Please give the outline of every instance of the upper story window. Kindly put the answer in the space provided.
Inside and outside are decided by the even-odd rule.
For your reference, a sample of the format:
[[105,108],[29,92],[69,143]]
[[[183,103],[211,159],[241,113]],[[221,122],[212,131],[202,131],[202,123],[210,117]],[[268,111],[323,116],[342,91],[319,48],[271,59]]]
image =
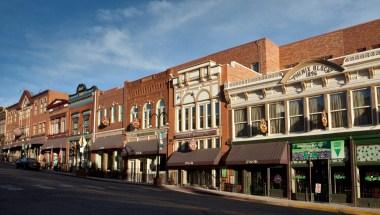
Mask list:
[[91,112],[87,111],[83,113],[83,130],[84,134],[90,133],[90,113]]
[[284,133],[285,129],[285,119],[284,106],[283,102],[280,102],[271,104],[270,105],[269,117],[270,121],[270,133],[273,134]]
[[130,122],[132,122],[140,117],[138,117],[139,109],[136,105],[132,107],[130,113]]
[[178,132],[182,131],[182,112],[181,108],[178,108],[177,111],[177,131],[180,131]]
[[152,105],[150,103],[146,103],[144,106],[143,111],[143,128],[150,128],[152,125]]
[[241,137],[248,136],[248,132],[247,117],[247,113],[246,109],[240,109],[238,110],[234,110],[234,117],[235,133],[235,137]]
[[78,135],[79,133],[79,114],[75,114],[77,115],[73,115],[72,118],[72,135]]
[[123,120],[124,116],[124,110],[122,105],[118,105],[118,122],[121,122]]
[[260,69],[259,62],[256,62],[251,64],[251,69],[259,73],[260,73]]
[[157,118],[156,123],[156,127],[164,126],[166,123],[167,118],[166,113],[166,106],[164,100],[159,100],[159,102],[157,104],[156,114],[157,112],[156,120]]
[[219,126],[220,124],[220,104],[221,103],[217,102],[215,104],[215,122],[216,126]]
[[192,111],[191,110],[192,114],[191,112],[192,115],[192,129],[195,130],[196,128],[196,107],[194,106],[191,107]]
[[208,128],[212,127],[212,112],[211,103],[208,103],[207,106],[207,119],[206,123],[207,121],[206,127],[208,127]]
[[303,101],[302,99],[298,99],[298,100],[289,101],[289,128],[290,132],[293,132],[304,131],[304,110]]
[[370,89],[359,89],[361,90],[356,90],[352,91],[353,108],[353,112],[354,116],[353,121],[355,126],[366,125],[371,124],[372,122],[371,109],[371,104]]
[[322,113],[324,109],[324,99],[322,95],[321,96],[317,96],[309,98],[309,122],[310,130],[318,129],[322,129],[323,128],[322,121]]
[[204,104],[200,105],[199,106],[199,119],[198,117],[199,121],[198,119],[199,123],[199,127],[200,129],[205,128],[205,121],[206,109]]
[[346,92],[341,92],[343,93],[339,93],[330,95],[330,101],[331,127],[334,128],[343,127],[347,127],[347,111]]
[[263,119],[265,119],[265,106],[263,105],[258,105],[260,106],[255,106],[251,108],[251,125],[252,131],[251,131],[253,136],[260,134],[260,127],[259,129],[260,121]]
[[184,129],[185,131],[189,130],[189,128],[191,125],[191,117],[190,112],[191,114],[190,110],[191,112],[191,107],[187,107],[186,109],[185,107],[185,121],[184,119],[185,124]]

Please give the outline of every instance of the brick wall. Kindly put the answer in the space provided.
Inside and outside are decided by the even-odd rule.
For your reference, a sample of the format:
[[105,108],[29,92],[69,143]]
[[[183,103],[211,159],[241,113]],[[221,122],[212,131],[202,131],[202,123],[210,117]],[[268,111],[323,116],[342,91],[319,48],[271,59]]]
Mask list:
[[[105,109],[110,110],[111,107],[114,106],[116,112],[118,113],[116,114],[118,117],[119,105],[122,105],[122,108],[124,108],[124,99],[123,97],[124,93],[124,89],[123,87],[121,88],[114,88],[104,91],[99,92],[98,100],[98,104],[97,111]],[[115,119],[114,123],[109,122],[111,123],[109,125],[105,127],[100,129],[101,128],[97,127],[97,132],[107,131],[117,129],[123,128],[123,120],[119,122],[118,119]],[[96,119],[96,125],[100,124],[99,123],[98,120],[99,120],[97,116]],[[112,113],[107,113],[110,114]]]

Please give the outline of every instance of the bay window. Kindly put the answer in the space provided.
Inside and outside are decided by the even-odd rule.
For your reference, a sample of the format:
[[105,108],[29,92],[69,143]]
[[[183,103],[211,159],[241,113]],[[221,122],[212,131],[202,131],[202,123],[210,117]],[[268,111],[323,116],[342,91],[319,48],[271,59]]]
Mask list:
[[353,112],[354,116],[353,121],[355,126],[366,125],[370,124],[372,123],[371,110],[371,100],[370,91],[367,87],[367,89],[363,89],[352,91],[353,108]]
[[339,93],[330,95],[330,108],[331,120],[331,124],[332,128],[345,127],[347,127],[347,110],[346,93],[342,92],[343,93]]
[[285,119],[284,106],[283,102],[280,102],[276,103],[270,104],[270,109],[269,113],[270,121],[270,130],[271,134],[285,133],[284,132],[285,128]]

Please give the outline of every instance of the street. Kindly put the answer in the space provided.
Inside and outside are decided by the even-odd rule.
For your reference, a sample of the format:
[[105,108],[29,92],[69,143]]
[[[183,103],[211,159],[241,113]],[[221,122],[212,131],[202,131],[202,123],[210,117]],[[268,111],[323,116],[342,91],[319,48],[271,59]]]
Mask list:
[[229,214],[233,215],[244,214],[256,214],[261,215],[268,214],[290,214],[294,215],[299,214],[332,214],[330,213],[260,204],[241,200],[234,200],[216,196],[176,192],[152,186],[124,184],[91,180],[80,178],[52,174],[40,171],[32,171],[16,169],[11,166],[0,165],[0,215],[17,214],[131,214],[189,214],[193,215],[198,214]]

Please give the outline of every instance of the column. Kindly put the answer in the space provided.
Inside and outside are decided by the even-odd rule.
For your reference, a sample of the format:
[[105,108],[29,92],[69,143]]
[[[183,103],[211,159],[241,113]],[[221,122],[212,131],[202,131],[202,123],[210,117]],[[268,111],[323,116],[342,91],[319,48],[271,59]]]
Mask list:
[[217,178],[216,174],[216,170],[214,169],[211,170],[212,182],[212,187],[216,188],[216,178],[217,180],[216,176]]
[[356,145],[351,136],[349,140],[350,159],[351,179],[352,200],[353,205],[356,206],[357,206],[358,197],[360,197],[360,184],[358,180],[357,180],[359,176],[358,174],[358,170],[356,164]]
[[328,170],[328,202],[331,202],[332,188],[331,172],[331,160],[329,159],[327,160]]
[[267,196],[270,196],[270,186],[271,182],[270,178],[271,178],[270,172],[270,168],[268,166],[267,171],[266,177],[267,175],[266,179],[267,179],[266,181],[267,185],[266,187],[267,191],[266,189]]

